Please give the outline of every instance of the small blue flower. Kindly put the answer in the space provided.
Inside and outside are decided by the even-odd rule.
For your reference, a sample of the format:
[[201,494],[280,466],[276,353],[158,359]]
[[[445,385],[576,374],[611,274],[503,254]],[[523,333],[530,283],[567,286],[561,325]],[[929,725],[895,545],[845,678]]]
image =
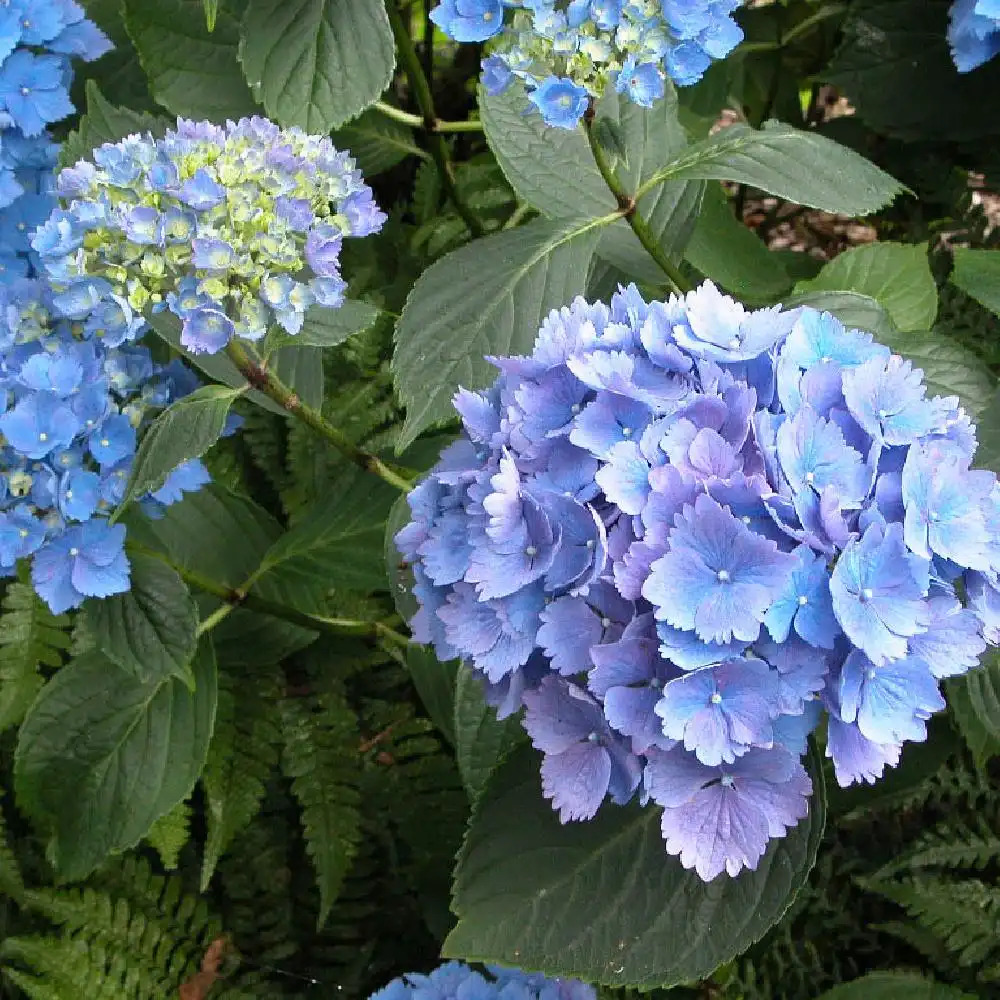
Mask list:
[[214,207],[224,201],[226,192],[224,187],[220,184],[203,168],[199,168],[192,177],[181,186],[179,193],[179,198],[183,203],[200,212]]
[[566,129],[572,129],[576,127],[588,106],[589,96],[586,90],[569,79],[550,76],[538,85],[529,95],[529,100],[539,111],[546,124]]
[[90,453],[102,467],[110,467],[115,465],[127,456],[134,453],[136,445],[136,433],[127,417],[121,414],[114,414],[105,419],[98,428],[91,433],[88,439],[88,446]]
[[775,642],[784,643],[793,627],[797,635],[813,646],[831,650],[841,630],[834,614],[830,589],[830,576],[825,559],[805,546],[799,546],[793,552],[799,563],[793,571],[786,587],[765,614],[764,623]]
[[223,311],[206,307],[202,307],[194,310],[184,318],[180,343],[194,354],[213,354],[223,349],[235,333],[235,324]]
[[80,428],[80,422],[68,405],[56,396],[43,393],[31,393],[0,417],[0,429],[9,444],[28,458],[41,460],[55,450],[69,447]]
[[307,235],[304,252],[307,261],[315,274],[322,277],[339,277],[339,257],[343,239],[341,231],[336,227],[329,224],[320,224],[312,228]]
[[504,60],[498,56],[492,55],[482,60],[482,81],[484,88],[489,95],[496,96],[504,92],[514,79],[514,75]]
[[483,41],[495,35],[503,29],[503,6],[501,0],[444,0],[441,4],[431,11],[430,17],[448,36],[460,42],[476,42]]
[[6,110],[17,127],[28,137],[40,135],[46,125],[60,120],[72,114],[74,109],[66,91],[67,62],[62,56],[38,55],[24,49],[19,49],[10,55],[0,66],[0,106]]
[[649,108],[664,95],[664,81],[659,68],[654,64],[649,62],[638,64],[635,56],[630,56],[623,65],[616,82],[616,88],[619,93],[625,93],[638,106]]
[[124,552],[125,526],[118,524],[112,526],[101,520],[91,520],[70,527],[35,553],[32,565],[32,581],[36,590],[56,615],[79,606],[86,597],[106,597],[127,591],[130,585],[128,560]]

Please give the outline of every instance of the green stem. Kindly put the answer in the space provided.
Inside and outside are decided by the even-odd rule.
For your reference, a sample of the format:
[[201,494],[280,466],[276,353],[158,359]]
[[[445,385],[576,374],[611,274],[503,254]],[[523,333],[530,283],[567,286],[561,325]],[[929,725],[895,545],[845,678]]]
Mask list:
[[310,630],[328,634],[357,637],[404,647],[409,644],[409,638],[380,622],[369,622],[309,614],[238,588],[230,587],[176,563],[164,554],[130,542],[129,549],[157,559],[168,565],[188,584],[221,600],[224,604],[202,620],[198,627],[199,636],[211,630],[234,610],[241,607],[277,618]]
[[446,141],[439,128],[440,123],[435,111],[433,95],[405,21],[396,6],[396,0],[387,0],[386,7],[402,65],[415,100],[421,112],[423,124],[428,133],[428,143],[446,193],[474,238],[485,234],[483,225],[471,210],[458,191]]
[[646,251],[665,274],[674,292],[681,294],[692,289],[692,285],[665,252],[643,216],[637,211],[637,197],[629,194],[615,173],[593,130],[594,112],[591,106],[584,116],[585,131],[596,164],[605,182],[617,201],[621,213]]
[[340,431],[327,422],[320,412],[304,403],[292,389],[286,385],[271,371],[250,354],[234,337],[227,346],[227,354],[251,386],[271,398],[290,414],[314,430],[357,466],[378,476],[386,482],[405,493],[410,491],[413,483],[373,454],[355,445]]
[[[382,101],[377,101],[373,106],[376,111],[386,117],[405,125],[415,128],[426,128],[426,122],[421,116],[410,113]],[[436,123],[436,131],[443,133],[474,132],[482,132],[484,127],[481,121],[477,120],[455,121],[440,121]]]
[[507,230],[515,228],[523,222],[525,218],[534,212],[534,207],[527,203],[521,203],[504,223],[502,229]]

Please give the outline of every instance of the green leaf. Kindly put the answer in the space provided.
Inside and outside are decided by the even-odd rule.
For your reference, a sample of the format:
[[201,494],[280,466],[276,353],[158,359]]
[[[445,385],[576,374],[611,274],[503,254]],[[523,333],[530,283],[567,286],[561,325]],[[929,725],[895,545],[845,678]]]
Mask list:
[[385,589],[385,575],[382,563],[385,524],[391,505],[398,495],[392,487],[360,470],[352,469],[330,485],[326,494],[309,513],[278,539],[264,556],[252,580],[258,585],[268,581],[314,590],[320,596],[333,587],[366,591]]
[[985,250],[962,248],[954,248],[954,267],[951,277],[952,283],[993,313],[1000,316],[1000,250]]
[[867,0],[850,4],[850,15],[844,20],[842,43],[822,78],[850,96],[859,118],[879,133],[922,142],[971,139],[1000,132],[1000,118],[982,112],[991,105],[1000,89],[1000,63],[995,60],[966,75],[955,70],[947,40],[949,3],[924,0]]
[[979,667],[961,676],[947,681],[948,704],[957,726],[980,767],[988,760],[1000,753],[1000,656],[991,651],[983,660]]
[[420,608],[413,594],[413,574],[394,543],[394,537],[411,519],[412,515],[405,496],[401,496],[394,502],[387,519],[384,543],[384,563],[386,567],[390,590],[397,612],[404,621],[410,622]]
[[491,382],[496,372],[484,356],[529,353],[542,320],[550,310],[564,305],[583,292],[602,221],[557,223],[539,219],[510,231],[498,233],[468,244],[438,260],[420,276],[410,293],[396,329],[393,369],[397,390],[407,408],[406,421],[396,450],[403,450],[428,426],[454,416],[450,398],[459,386],[478,389]]
[[237,57],[239,24],[227,3],[221,3],[214,31],[210,33],[206,25],[202,0],[124,0],[123,9],[127,30],[137,50],[154,98],[173,114],[190,118],[223,121],[253,114],[259,110],[241,71]]
[[872,972],[859,979],[841,984],[822,994],[819,1000],[976,1000],[973,996],[948,985],[941,984],[917,975],[900,971]]
[[324,397],[324,375],[322,350],[315,346],[296,345],[280,347],[275,353],[271,361],[274,374],[287,385],[293,388],[301,400],[314,409],[321,408]]
[[539,756],[527,747],[513,753],[494,774],[475,807],[456,870],[452,906],[459,919],[443,945],[443,956],[526,967],[552,975],[574,975],[599,984],[652,988],[700,979],[760,938],[785,912],[813,866],[825,819],[825,804],[819,767],[812,767],[816,789],[808,818],[770,846],[755,871],[706,883],[664,852],[657,808],[604,806],[594,821],[563,826],[540,791]]
[[214,31],[218,16],[219,0],[203,0],[203,6],[205,14],[206,26],[210,33]]
[[223,431],[230,408],[243,390],[217,386],[204,386],[174,403],[158,415],[142,437],[133,465],[128,485],[122,503],[122,507],[135,499],[160,488],[173,470],[187,460],[201,456],[217,441]]
[[885,343],[897,333],[891,318],[885,308],[870,296],[854,292],[809,291],[800,292],[788,297],[784,301],[785,308],[789,309],[804,305],[810,306],[818,310],[829,312],[841,321],[846,327],[871,332],[877,341]]
[[990,469],[996,473],[1000,474],[1000,388],[994,392],[991,402],[979,415],[977,426],[977,435],[979,443],[975,458],[975,465]]
[[410,676],[428,716],[451,745],[456,745],[455,714],[457,660],[441,662],[429,647],[412,644],[407,648],[406,661]]
[[875,299],[887,310],[895,325],[901,331],[927,330],[934,324],[938,310],[937,288],[927,260],[927,244],[908,244],[877,242],[848,249],[826,264],[816,278],[800,283],[796,288],[797,292],[847,290],[867,295]]
[[704,199],[692,233],[684,251],[684,258],[706,277],[711,279],[741,299],[759,302],[773,301],[789,290],[792,282],[777,256],[771,252],[754,232],[737,219],[720,184],[716,181],[706,184]]
[[395,45],[384,5],[366,0],[250,0],[243,18],[240,57],[246,76],[270,116],[284,126],[298,126],[312,133],[324,134],[355,117],[377,99],[391,81],[395,63]]
[[144,839],[157,853],[164,868],[169,871],[175,871],[179,865],[179,855],[191,838],[191,804],[183,800],[154,823]]
[[[515,85],[494,98],[480,90],[480,108],[486,136],[508,181],[522,199],[550,218],[561,220],[601,216],[616,209],[617,203],[597,169],[582,126],[572,131],[547,127],[537,114],[524,114],[526,103],[523,88]],[[616,173],[630,194],[655,174],[662,164],[680,153],[687,145],[686,135],[678,120],[676,94],[672,88],[653,110],[642,109],[611,91],[598,105],[595,129],[617,136],[621,145],[628,150],[627,158],[620,155]],[[670,253],[679,253],[694,228],[703,187],[698,182],[659,186],[638,199],[637,208],[663,247]],[[597,253],[635,278],[661,284],[663,276],[623,219],[603,231]]]
[[195,687],[193,691],[172,675],[153,675],[143,680],[111,663],[103,654],[86,653],[59,671],[40,693],[20,730],[15,759],[15,779],[19,806],[52,827],[57,868],[68,879],[84,878],[111,853],[135,846],[156,821],[188,796],[204,764],[215,716],[216,698],[216,667],[211,645],[203,640],[193,664]]
[[64,614],[54,615],[36,593],[25,571],[19,579],[8,584],[0,615],[0,733],[20,723],[44,683],[39,667],[59,668],[62,664],[63,656],[70,647],[70,617]]
[[157,136],[161,136],[168,124],[164,119],[152,115],[114,106],[106,100],[93,80],[87,80],[86,86],[87,111],[80,119],[76,130],[70,133],[60,148],[59,161],[62,167],[71,166],[81,159],[91,157],[94,149],[103,144],[117,141],[128,134],[150,132]]
[[396,165],[408,156],[426,157],[426,153],[415,142],[412,129],[373,110],[368,110],[361,114],[358,118],[334,132],[331,138],[336,148],[349,150],[358,167],[367,179]]
[[464,664],[459,667],[454,699],[454,740],[457,764],[470,801],[474,802],[482,792],[501,758],[526,737],[517,714],[502,721],[497,719],[495,710],[485,703],[482,681]]
[[142,681],[155,677],[175,676],[186,683],[191,684],[190,662],[197,644],[198,609],[186,585],[176,571],[159,559],[135,553],[131,558],[131,587],[128,592],[103,599],[90,599],[85,607],[89,628],[98,648],[118,666],[134,674]]
[[698,179],[728,181],[747,184],[792,202],[825,211],[855,216],[869,214],[888,204],[904,188],[901,184],[872,163],[853,151],[816,133],[799,130],[776,121],[767,121],[761,131],[737,123],[690,147],[654,175],[655,182]]
[[282,768],[292,782],[292,790],[301,807],[306,847],[315,868],[320,892],[318,929],[324,924],[355,854],[360,836],[360,808],[358,754],[359,735],[356,717],[347,702],[339,696],[325,694],[311,699],[285,699],[280,704],[283,739]]
[[217,717],[202,777],[204,787],[208,827],[201,876],[201,892],[206,891],[219,861],[237,835],[245,829],[260,809],[270,777],[279,760],[280,729],[275,706],[279,702],[284,682],[280,667],[276,664],[258,670],[242,665],[236,670],[220,669]]
[[[282,343],[325,348],[339,345],[351,337],[368,329],[376,322],[380,314],[378,308],[367,302],[356,300],[346,300],[340,308],[332,309],[312,306],[306,314],[302,329],[294,336],[288,335],[282,336]],[[313,365],[318,360],[322,360],[320,355],[310,355]]]

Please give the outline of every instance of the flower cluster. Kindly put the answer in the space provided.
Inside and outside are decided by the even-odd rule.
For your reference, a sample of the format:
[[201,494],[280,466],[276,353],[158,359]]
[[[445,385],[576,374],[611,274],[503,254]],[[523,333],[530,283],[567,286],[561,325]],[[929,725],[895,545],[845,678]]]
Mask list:
[[955,0],[951,8],[948,36],[954,62],[960,72],[969,72],[990,60],[1000,52],[1000,0]]
[[412,973],[395,979],[371,996],[370,1000],[596,1000],[596,990],[591,986],[576,979],[548,978],[541,974],[529,974],[516,969],[497,966],[487,966],[488,977],[459,962],[447,962],[427,975]]
[[490,94],[502,92],[516,77],[523,81],[530,99],[548,125],[575,128],[591,99],[598,99],[610,84],[639,106],[649,107],[664,95],[666,77],[683,86],[698,82],[713,60],[725,57],[743,38],[742,30],[730,16],[742,0],[443,0],[430,16],[447,35],[461,42],[492,39],[491,53],[483,62],[483,83]]
[[454,400],[466,431],[410,496],[412,519],[396,540],[413,569],[420,609],[412,623],[415,639],[433,643],[440,657],[469,660],[502,716],[526,706],[524,725],[543,757],[542,788],[564,821],[590,819],[607,796],[621,804],[640,792],[660,805],[666,849],[705,879],[754,867],[770,841],[806,816],[811,783],[800,757],[824,707],[829,715],[827,749],[840,783],[872,782],[899,759],[903,741],[925,739],[927,718],[944,707],[938,681],[974,667],[987,642],[1000,640],[1000,488],[993,473],[969,469],[977,439],[956,398],[927,398],[921,372],[864,334],[813,308],[746,310],[708,283],[684,297],[646,304],[633,287],[620,290],[609,306],[579,300],[547,317],[530,357],[492,359],[501,375],[486,393],[459,391]]
[[[124,552],[125,526],[108,524],[107,515],[122,500],[135,453],[137,432],[151,411],[165,406],[194,389],[198,383],[179,360],[165,367],[154,364],[146,347],[116,343],[95,336],[95,318],[60,318],[61,302],[40,282],[24,279],[0,287],[0,387],[6,400],[0,422],[3,444],[0,466],[0,574],[12,575],[19,559],[31,557],[33,586],[56,614],[77,606],[88,596],[103,597],[129,590],[129,564]],[[152,516],[209,480],[202,462],[193,459],[174,470],[160,489],[143,499],[143,505]]]
[[183,321],[181,343],[194,353],[216,353],[234,336],[258,341],[274,323],[290,334],[298,333],[310,304],[336,309],[343,301],[346,285],[339,273],[339,256],[344,236],[364,236],[379,230],[385,220],[349,154],[337,151],[326,137],[311,136],[295,128],[284,131],[267,119],[251,118],[221,126],[182,120],[161,139],[137,134],[95,150],[92,162],[83,160],[59,174],[57,190],[67,207],[54,213],[31,241],[54,286],[103,297],[111,293],[120,308],[109,319],[108,333],[120,341],[133,339],[144,328],[143,311],[168,309]]
[[0,5],[0,209],[5,209],[0,217],[0,282],[30,275],[32,269],[29,241],[30,233],[47,218],[54,206],[53,177],[57,149],[45,132],[46,126],[74,113],[67,90],[72,76],[71,57],[94,60],[110,49],[110,42],[93,23],[85,18],[83,9],[73,0],[5,0]]

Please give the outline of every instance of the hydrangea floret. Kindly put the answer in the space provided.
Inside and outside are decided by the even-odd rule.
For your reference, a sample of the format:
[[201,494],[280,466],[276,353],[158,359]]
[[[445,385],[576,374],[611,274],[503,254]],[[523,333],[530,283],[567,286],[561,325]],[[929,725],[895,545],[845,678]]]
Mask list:
[[955,0],[950,12],[948,39],[955,64],[961,73],[972,71],[1000,54],[1000,0]]
[[648,304],[631,285],[606,304],[578,300],[547,316],[530,356],[491,359],[500,376],[486,392],[459,391],[454,401],[465,431],[409,497],[412,519],[396,539],[414,574],[419,610],[412,622],[415,639],[433,644],[441,659],[463,658],[481,678],[501,717],[525,708],[523,724],[542,756],[542,790],[564,821],[591,819],[607,797],[619,804],[637,796],[661,806],[665,849],[706,880],[755,867],[770,842],[806,816],[812,784],[803,762],[808,737],[825,709],[828,720],[826,749],[841,785],[874,781],[899,760],[903,742],[925,740],[928,717],[944,707],[939,681],[972,668],[1000,634],[1000,490],[993,473],[971,469],[976,433],[958,399],[928,396],[921,371],[863,333],[811,308],[747,310],[707,282],[685,296]]
[[744,37],[732,15],[742,0],[445,0],[431,12],[431,18],[448,36],[460,42],[490,41],[489,54],[483,62],[483,83],[489,94],[500,94],[517,78],[524,83],[529,99],[548,125],[574,129],[591,100],[599,99],[610,86],[641,107],[650,107],[664,96],[667,78],[682,86],[698,82],[713,60],[724,58]]
[[340,275],[339,256],[344,238],[378,232],[386,218],[348,153],[336,150],[327,137],[312,136],[296,128],[285,129],[256,116],[223,126],[181,119],[163,138],[137,134],[96,149],[92,158],[60,172],[57,191],[64,204],[33,237],[32,246],[41,257],[51,283],[66,294],[110,296],[121,305],[116,331],[131,341],[144,330],[143,312],[169,310],[182,321],[181,344],[194,353],[217,353],[234,337],[257,342],[274,326],[293,336],[301,330],[306,311],[312,304],[335,309],[343,303],[346,283]]
[[[2,455],[0,462],[0,574],[13,575],[19,560],[30,558],[33,586],[55,614],[79,606],[86,597],[105,597],[129,590],[129,563],[124,551],[125,526],[110,523],[109,516],[123,498],[136,448],[137,435],[153,413],[196,388],[197,381],[179,360],[166,366],[156,365],[145,347],[95,334],[105,309],[118,309],[116,302],[102,303],[85,319],[60,316],[58,300],[42,282],[25,279],[0,287],[0,384],[5,402],[0,424]],[[140,501],[152,516],[209,480],[203,463],[194,459],[177,467],[158,490]]]
[[460,962],[452,962],[443,964],[428,974],[410,973],[395,979],[371,996],[370,1000],[597,1000],[594,987],[579,980],[567,978],[551,978],[535,973],[526,973],[518,969],[490,965],[481,973]]

